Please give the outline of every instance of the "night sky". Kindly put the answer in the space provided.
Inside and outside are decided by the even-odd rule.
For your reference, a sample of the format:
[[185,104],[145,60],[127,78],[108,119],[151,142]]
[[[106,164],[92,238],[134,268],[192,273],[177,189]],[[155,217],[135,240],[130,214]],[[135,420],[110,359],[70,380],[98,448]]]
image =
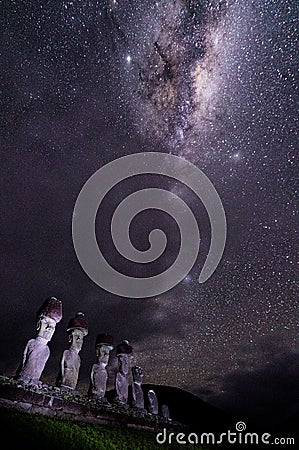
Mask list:
[[[298,380],[299,369],[297,240],[298,236],[296,149],[298,145],[298,111],[296,34],[297,4],[294,0],[217,1],[153,0],[73,1],[3,1],[1,15],[1,175],[0,179],[1,291],[1,372],[12,377],[20,363],[27,340],[35,336],[36,312],[47,297],[54,296],[62,300],[64,315],[50,343],[51,355],[42,377],[43,382],[55,384],[61,353],[68,345],[66,329],[69,319],[78,311],[83,311],[89,322],[89,332],[81,352],[80,390],[86,391],[91,366],[95,361],[94,343],[97,333],[107,332],[113,335],[116,343],[127,338],[134,348],[133,362],[144,369],[144,382],[165,384],[184,388],[214,405],[260,420],[282,420],[299,409]],[[126,261],[115,249],[110,234],[111,217],[119,202],[135,190],[151,186],[169,190],[184,199],[196,216],[202,234],[199,257],[189,275],[173,289],[155,298],[129,299],[110,294],[95,284],[82,269],[74,251],[72,236],[72,214],[77,197],[86,180],[102,166],[124,155],[148,151],[173,154],[191,161],[208,176],[220,195],[227,218],[227,241],[222,260],[213,275],[202,285],[197,281],[209,248],[210,228],[207,213],[198,198],[185,186],[166,177],[151,175],[127,179],[108,194],[98,212],[96,226],[97,238],[103,253],[113,266],[129,275],[150,276],[164,270],[175,260],[180,242],[178,226],[166,213],[152,210],[141,213],[133,220],[130,231],[132,243],[140,250],[148,249],[148,234],[153,228],[162,227],[168,238],[168,248],[157,262],[144,265]],[[117,358],[111,353],[111,382]]]

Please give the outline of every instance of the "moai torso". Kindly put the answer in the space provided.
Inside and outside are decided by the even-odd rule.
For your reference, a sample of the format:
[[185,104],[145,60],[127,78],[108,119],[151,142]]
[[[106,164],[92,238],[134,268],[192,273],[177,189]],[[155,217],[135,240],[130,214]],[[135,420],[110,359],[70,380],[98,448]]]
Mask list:
[[142,388],[143,373],[141,368],[137,366],[133,366],[132,369],[133,380],[132,389],[133,402],[132,403],[133,407],[144,410],[144,396]]
[[101,334],[97,336],[96,345],[97,363],[93,364],[91,372],[90,387],[90,395],[98,400],[104,401],[106,391],[108,376],[107,369],[106,369],[109,359],[110,352],[113,350],[113,337],[109,335],[105,334]]
[[118,402],[127,404],[128,399],[128,379],[127,374],[119,371],[116,375],[116,398]]
[[129,382],[128,377],[130,369],[130,363],[132,348],[129,344],[128,341],[124,340],[117,347],[117,354],[119,366],[118,371],[116,374],[115,384],[116,392],[116,399],[115,397],[116,402],[126,405],[128,402],[128,390]]
[[149,413],[156,415],[158,415],[158,402],[156,394],[153,390],[149,390],[148,393],[148,398],[149,408],[148,406]]
[[91,393],[93,397],[100,399],[104,398],[106,391],[108,376],[106,368],[103,364],[102,364],[97,363],[92,366],[91,377]]
[[23,354],[23,358],[19,374],[18,374],[17,379],[25,383],[36,385],[42,384],[40,379],[50,354],[50,350],[48,346],[48,343],[51,339],[54,333],[56,325],[62,318],[62,303],[54,297],[49,297],[43,304],[37,313],[38,321],[37,326],[38,336],[34,339],[30,339],[27,343]]
[[168,420],[170,420],[170,415],[168,405],[164,404],[163,404],[161,408],[161,412],[162,416],[163,417]]
[[83,313],[76,313],[76,316],[70,320],[67,330],[69,337],[69,342],[70,344],[69,349],[65,350],[62,355],[60,371],[60,378],[58,381],[58,385],[62,388],[60,389],[72,390],[76,388],[78,380],[81,363],[81,359],[78,353],[82,350],[84,336],[88,335],[88,325]]
[[50,350],[47,344],[48,341],[38,337],[35,339],[30,339],[27,344],[24,351],[22,368],[20,373],[18,379],[26,382],[35,384],[39,381],[43,371],[46,363],[50,355]]
[[61,364],[62,368],[61,386],[67,387],[73,389],[75,389],[77,385],[80,367],[81,365],[81,359],[79,355],[76,351],[70,349],[66,349],[63,353]]

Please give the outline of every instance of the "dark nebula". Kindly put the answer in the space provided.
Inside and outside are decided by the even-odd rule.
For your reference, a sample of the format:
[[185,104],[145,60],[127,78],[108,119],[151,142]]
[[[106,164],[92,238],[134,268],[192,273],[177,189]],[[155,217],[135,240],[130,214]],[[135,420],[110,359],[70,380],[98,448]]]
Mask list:
[[[298,8],[294,0],[220,1],[165,0],[157,1],[13,1],[2,1],[1,54],[2,91],[0,204],[1,266],[1,372],[12,376],[18,367],[26,342],[35,335],[35,314],[46,297],[54,296],[62,300],[64,311],[51,342],[51,353],[42,380],[53,384],[57,376],[60,356],[67,345],[66,323],[78,311],[83,311],[91,327],[81,352],[82,364],[78,389],[86,390],[91,366],[95,360],[94,342],[97,333],[111,333],[117,342],[127,338],[134,348],[133,362],[143,367],[145,383],[164,384],[186,389],[215,405],[250,417],[282,419],[298,410],[298,275],[296,270],[298,234],[297,206],[298,182],[296,163],[298,144],[298,94],[296,80],[298,53],[296,46]],[[150,186],[171,190],[186,201],[197,218],[202,236],[199,257],[189,275],[172,290],[155,298],[139,299],[120,298],[103,290],[90,280],[79,264],[73,246],[71,230],[74,205],[82,186],[95,171],[116,158],[133,153],[150,151],[171,153],[190,160],[207,175],[219,193],[226,213],[228,235],[223,257],[216,271],[206,283],[199,285],[197,279],[209,249],[210,225],[202,204],[184,185],[155,177],[129,181],[116,187],[99,210],[96,229],[99,243],[114,266],[130,275],[131,265],[120,259],[109,236],[109,218],[119,201],[135,189]],[[131,231],[132,241],[139,250],[146,249],[151,228],[162,227],[167,236],[169,248],[158,265],[140,266],[135,272],[149,277],[172,262],[179,245],[178,227],[163,213],[148,211],[133,219]],[[111,358],[112,378],[115,360]]]

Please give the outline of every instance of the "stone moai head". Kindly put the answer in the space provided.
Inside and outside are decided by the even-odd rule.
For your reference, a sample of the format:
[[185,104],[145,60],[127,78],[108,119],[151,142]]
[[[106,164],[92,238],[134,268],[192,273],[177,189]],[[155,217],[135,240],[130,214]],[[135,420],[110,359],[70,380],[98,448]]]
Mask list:
[[150,413],[156,415],[158,415],[158,400],[156,394],[154,390],[149,390],[147,396],[148,394],[148,408]]
[[166,419],[170,420],[170,416],[169,409],[168,405],[164,404],[161,407],[161,411],[162,417],[164,417]]
[[38,317],[37,328],[38,333],[37,337],[43,339],[48,342],[51,340],[55,330],[56,325],[62,318],[62,302],[54,297],[49,297],[51,298],[46,299],[42,306],[37,312],[37,319]]
[[116,356],[118,357],[119,367],[119,371],[125,375],[128,375],[130,368],[130,357],[132,353],[133,349],[133,348],[129,343],[127,340],[123,340],[116,348]]
[[83,312],[78,312],[75,317],[70,320],[68,326],[67,330],[69,337],[70,349],[79,352],[81,351],[83,344],[83,339],[88,333],[88,323]]
[[41,385],[40,378],[50,354],[48,343],[51,339],[55,330],[56,325],[62,318],[62,303],[54,297],[49,297],[39,309],[36,314],[38,322],[37,323],[37,337],[28,341],[23,353],[23,360],[17,372],[17,378],[23,382],[37,386]]
[[96,352],[98,363],[103,363],[101,364],[107,365],[108,364],[110,352],[114,349],[114,340],[112,336],[108,334],[103,333],[97,335],[95,347],[96,347]]
[[133,366],[131,370],[132,370],[133,382],[140,383],[142,383],[143,379],[143,371],[141,367],[137,366]]

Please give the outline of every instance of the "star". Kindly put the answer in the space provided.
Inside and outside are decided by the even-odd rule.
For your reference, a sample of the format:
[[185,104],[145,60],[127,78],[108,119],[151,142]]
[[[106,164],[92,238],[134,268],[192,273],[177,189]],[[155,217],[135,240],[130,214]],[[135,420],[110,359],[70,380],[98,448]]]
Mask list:
[[[26,339],[31,335],[36,309],[49,290],[64,300],[65,321],[83,306],[94,333],[107,331],[120,341],[127,337],[137,350],[135,355],[149,382],[167,384],[185,388],[216,405],[229,409],[239,408],[238,414],[260,414],[268,417],[295,410],[298,344],[298,288],[296,268],[298,198],[296,162],[298,142],[298,125],[295,68],[298,64],[296,16],[296,2],[279,0],[249,2],[243,1],[114,1],[64,2],[60,9],[55,3],[27,0],[25,9],[17,2],[8,2],[4,12],[5,28],[1,45],[3,89],[3,137],[6,145],[0,167],[1,197],[1,285],[6,301],[1,303],[3,342],[11,342],[10,348],[2,344],[0,372],[13,374]],[[145,301],[119,298],[101,290],[82,271],[75,254],[70,226],[75,200],[86,180],[101,167],[120,157],[134,152],[165,152],[190,161],[205,173],[219,193],[227,219],[227,241],[222,260],[212,277],[201,286],[190,272],[182,282],[165,295]],[[125,259],[115,248],[110,234],[113,211],[125,197],[142,188],[157,187],[174,193],[185,201],[193,212],[200,230],[200,251],[193,272],[198,274],[209,251],[211,227],[205,207],[185,185],[166,177],[133,177],[112,189],[99,207],[96,222],[97,241],[113,267],[126,275],[144,276],[158,274],[176,259],[180,242],[179,228],[171,216],[153,208],[135,216],[129,228],[130,241],[140,251],[147,249],[149,232],[160,227],[167,237],[168,246],[157,262],[141,265]],[[53,355],[45,372],[45,381],[56,379],[58,345],[65,343],[65,328],[57,326],[57,349],[53,341]],[[89,368],[95,357],[91,332],[80,375],[83,391],[89,381]],[[16,334],[20,319],[23,325]]]

